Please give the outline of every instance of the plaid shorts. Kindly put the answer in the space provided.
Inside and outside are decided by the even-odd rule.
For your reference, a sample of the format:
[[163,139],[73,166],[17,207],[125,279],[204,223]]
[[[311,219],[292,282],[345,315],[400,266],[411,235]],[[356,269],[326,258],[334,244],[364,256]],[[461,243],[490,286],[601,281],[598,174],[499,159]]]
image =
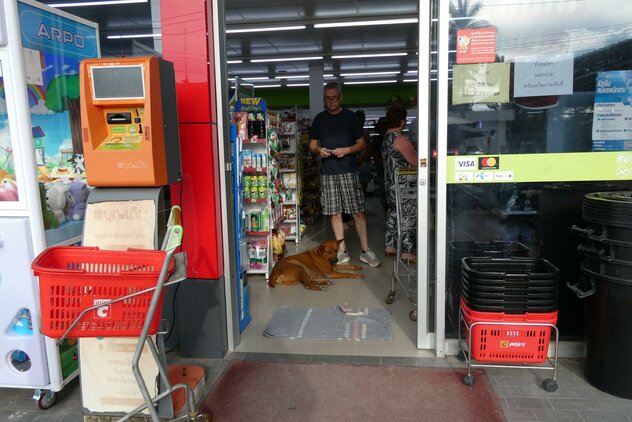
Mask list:
[[320,175],[320,185],[322,211],[324,215],[331,215],[338,214],[343,212],[351,214],[365,211],[365,200],[364,196],[357,173],[344,173],[346,174],[328,175]]

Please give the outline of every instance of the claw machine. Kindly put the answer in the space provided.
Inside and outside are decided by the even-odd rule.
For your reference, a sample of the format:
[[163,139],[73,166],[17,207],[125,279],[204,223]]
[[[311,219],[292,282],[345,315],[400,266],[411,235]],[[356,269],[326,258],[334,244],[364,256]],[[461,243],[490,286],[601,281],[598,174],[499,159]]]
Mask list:
[[81,208],[86,201],[70,195],[70,186],[88,189],[83,180],[84,172],[80,126],[78,69],[80,60],[99,56],[98,25],[30,0],[0,2],[0,354],[0,387],[35,389],[34,399],[42,410],[55,404],[56,395],[78,372],[76,345],[67,342],[59,345],[41,334],[38,286],[30,271],[32,259],[47,246],[78,243],[83,227]]

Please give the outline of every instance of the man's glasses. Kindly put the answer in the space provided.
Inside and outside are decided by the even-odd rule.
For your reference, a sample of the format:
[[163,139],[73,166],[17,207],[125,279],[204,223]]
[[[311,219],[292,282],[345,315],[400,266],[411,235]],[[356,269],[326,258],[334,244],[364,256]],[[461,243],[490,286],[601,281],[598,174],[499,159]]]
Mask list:
[[329,102],[334,102],[338,100],[339,98],[339,96],[325,96],[326,101]]

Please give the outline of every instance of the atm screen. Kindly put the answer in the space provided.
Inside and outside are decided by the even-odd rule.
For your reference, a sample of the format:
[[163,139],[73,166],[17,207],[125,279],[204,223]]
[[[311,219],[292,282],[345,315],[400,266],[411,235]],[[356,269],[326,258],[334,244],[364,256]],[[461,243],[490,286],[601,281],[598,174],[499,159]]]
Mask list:
[[145,99],[144,87],[143,68],[141,65],[132,65],[130,66],[95,66],[91,67],[93,95],[94,100],[133,99]]

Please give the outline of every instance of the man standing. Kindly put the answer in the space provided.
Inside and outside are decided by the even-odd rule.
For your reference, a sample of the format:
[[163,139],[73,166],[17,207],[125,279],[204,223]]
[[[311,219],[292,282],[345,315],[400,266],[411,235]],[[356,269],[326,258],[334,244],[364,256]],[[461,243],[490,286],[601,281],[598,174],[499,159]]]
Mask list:
[[359,179],[356,154],[364,149],[368,141],[363,138],[363,129],[357,116],[351,111],[342,107],[343,96],[340,85],[335,82],[328,82],[324,89],[326,109],[315,117],[310,132],[310,141],[309,148],[312,153],[321,157],[321,172],[320,181],[322,210],[324,215],[329,215],[336,240],[343,240],[339,247],[338,263],[345,263],[351,261],[344,240],[343,212],[352,214],[360,241],[361,251],[359,259],[373,267],[379,266],[380,262],[368,245],[367,225],[365,215],[365,200]]

